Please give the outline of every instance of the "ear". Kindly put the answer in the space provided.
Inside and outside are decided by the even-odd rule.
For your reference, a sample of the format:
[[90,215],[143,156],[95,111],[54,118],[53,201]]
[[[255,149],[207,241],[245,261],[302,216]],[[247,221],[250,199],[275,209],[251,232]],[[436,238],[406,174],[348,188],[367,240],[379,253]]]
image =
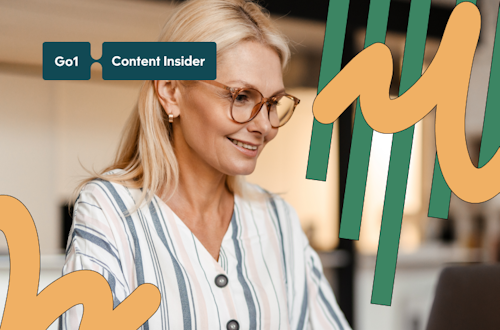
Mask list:
[[154,80],[154,87],[160,103],[167,114],[173,114],[174,118],[180,116],[179,101],[180,94],[179,91],[179,85],[177,81],[167,80]]

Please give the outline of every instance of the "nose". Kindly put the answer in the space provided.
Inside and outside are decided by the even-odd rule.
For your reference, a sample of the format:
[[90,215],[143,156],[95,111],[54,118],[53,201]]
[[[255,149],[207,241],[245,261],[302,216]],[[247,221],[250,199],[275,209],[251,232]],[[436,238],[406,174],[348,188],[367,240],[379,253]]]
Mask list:
[[268,104],[266,103],[262,105],[260,110],[256,117],[249,123],[248,128],[249,131],[253,131],[261,133],[265,137],[273,128],[271,124],[269,119],[269,115]]

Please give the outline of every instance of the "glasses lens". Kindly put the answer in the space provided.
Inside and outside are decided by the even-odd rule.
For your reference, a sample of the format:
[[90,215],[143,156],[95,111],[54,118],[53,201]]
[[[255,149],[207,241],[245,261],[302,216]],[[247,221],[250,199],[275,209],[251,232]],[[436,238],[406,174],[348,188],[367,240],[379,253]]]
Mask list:
[[249,120],[254,115],[254,111],[258,111],[255,106],[262,101],[262,96],[258,91],[251,89],[243,89],[238,92],[234,99],[232,109],[232,116],[235,121],[243,123]]
[[269,114],[270,123],[273,127],[277,127],[282,126],[290,119],[293,113],[295,106],[295,100],[288,96],[284,95],[279,97],[276,104],[272,108]]

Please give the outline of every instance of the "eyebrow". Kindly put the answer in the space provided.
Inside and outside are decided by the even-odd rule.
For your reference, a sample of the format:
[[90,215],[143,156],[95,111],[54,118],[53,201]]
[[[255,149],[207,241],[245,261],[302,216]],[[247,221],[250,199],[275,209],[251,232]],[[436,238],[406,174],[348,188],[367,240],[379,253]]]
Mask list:
[[[257,87],[250,83],[242,80],[232,80],[227,83],[228,86],[231,86],[232,83],[243,85],[238,87],[252,88],[260,91]],[[272,96],[285,92],[285,88],[283,88],[273,93]]]

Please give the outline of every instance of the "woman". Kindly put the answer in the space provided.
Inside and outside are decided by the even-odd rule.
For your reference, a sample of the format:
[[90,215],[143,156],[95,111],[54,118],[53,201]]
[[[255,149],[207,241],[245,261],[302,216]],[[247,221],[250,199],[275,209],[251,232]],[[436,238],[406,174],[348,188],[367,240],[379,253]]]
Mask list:
[[[284,91],[282,71],[291,55],[287,43],[258,5],[242,0],[193,0],[181,4],[163,29],[160,41],[215,41],[217,45],[217,79],[213,81],[148,81],[143,84],[137,106],[129,120],[115,163],[99,175],[83,183],[75,204],[74,221],[68,244],[64,274],[81,269],[91,269],[103,274],[111,286],[116,306],[142,283],[153,283],[158,287],[162,297],[159,309],[142,327],[148,329],[349,329],[323,274],[319,258],[309,245],[293,208],[280,198],[256,186],[245,183],[240,176],[252,173],[259,155],[266,144],[276,137],[279,128],[288,121],[299,100]],[[77,306],[61,317],[62,329],[77,329],[83,311]]]

